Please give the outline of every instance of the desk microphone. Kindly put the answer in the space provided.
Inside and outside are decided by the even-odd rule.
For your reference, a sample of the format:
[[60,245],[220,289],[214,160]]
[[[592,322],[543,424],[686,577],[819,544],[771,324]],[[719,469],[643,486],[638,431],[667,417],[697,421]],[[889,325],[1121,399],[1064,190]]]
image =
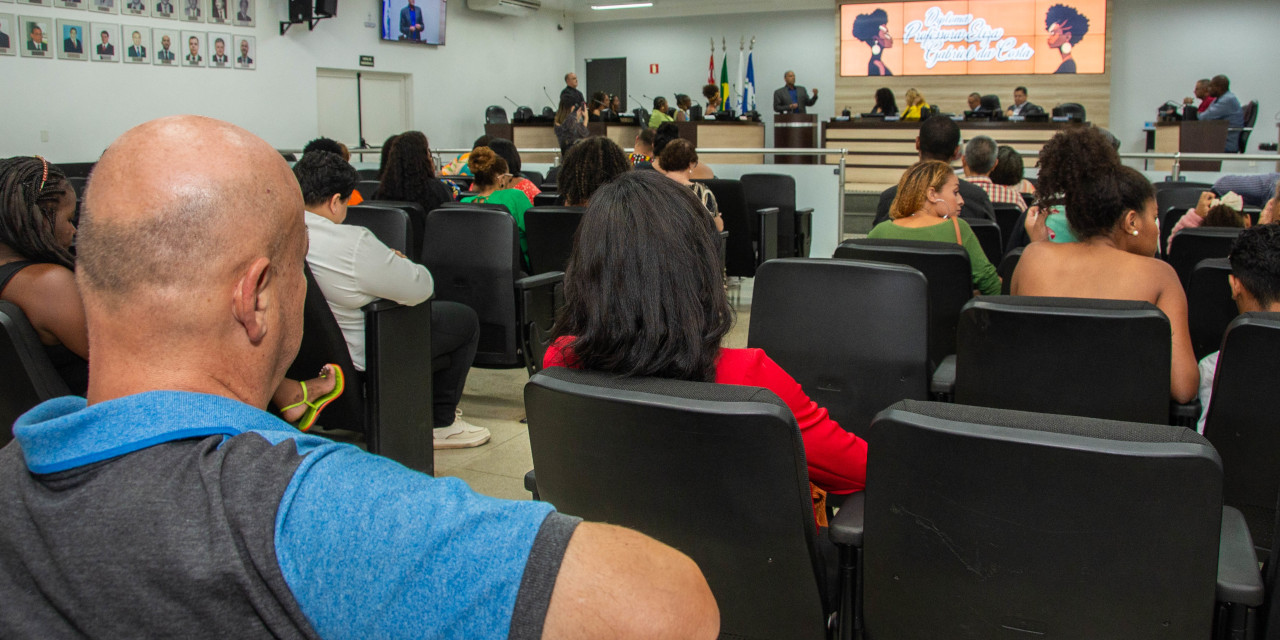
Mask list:
[[555,110],[557,109],[558,105],[551,97],[545,85],[542,87],[544,95],[547,99],[552,109]]
[[640,100],[636,99],[633,95],[629,94],[627,94],[630,99],[635,103],[639,105],[643,104]]
[[516,107],[518,110],[521,106],[509,97],[504,95],[503,97]]

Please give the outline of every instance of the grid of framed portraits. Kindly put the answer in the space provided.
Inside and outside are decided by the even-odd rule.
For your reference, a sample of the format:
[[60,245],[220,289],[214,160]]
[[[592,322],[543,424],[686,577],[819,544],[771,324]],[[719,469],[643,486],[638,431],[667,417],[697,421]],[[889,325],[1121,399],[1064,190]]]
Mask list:
[[256,27],[256,0],[0,0],[0,3],[14,3],[22,5],[39,6],[88,11],[94,13],[179,20],[184,22],[218,24],[245,27]]

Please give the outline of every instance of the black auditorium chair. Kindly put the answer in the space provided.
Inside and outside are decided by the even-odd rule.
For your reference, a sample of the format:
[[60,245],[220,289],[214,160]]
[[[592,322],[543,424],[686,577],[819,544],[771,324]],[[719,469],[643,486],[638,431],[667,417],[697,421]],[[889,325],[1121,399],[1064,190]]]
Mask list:
[[1182,180],[1176,181],[1166,179],[1152,184],[1158,192],[1169,189],[1195,188],[1201,191],[1212,191],[1212,184],[1203,182],[1189,181]]
[[536,195],[532,203],[534,207],[547,207],[560,206],[562,195],[554,191],[543,191]]
[[1036,204],[1036,195],[1033,193],[1019,193],[1024,202],[1028,207],[1032,206]]
[[1214,629],[1215,602],[1254,608],[1263,601],[1263,588],[1241,513],[1222,504],[1222,463],[1209,442],[1191,430],[1175,427],[906,400],[878,416],[868,433],[868,481],[865,492],[848,501],[832,521],[830,535],[842,548],[842,583],[857,587],[862,614],[855,621],[842,613],[841,638],[853,638],[856,625],[866,638],[1099,638],[1205,640]]
[[411,253],[410,238],[410,227],[408,215],[400,208],[377,206],[376,202],[348,207],[344,224],[359,226],[369,229],[378,240],[388,247],[412,258],[415,254]]
[[1194,209],[1202,192],[1208,189],[1197,187],[1180,186],[1157,190],[1156,195],[1160,226],[1160,253],[1164,254],[1168,246],[1167,240],[1173,229],[1188,209]]
[[770,390],[753,387],[650,378],[620,378],[616,375],[555,367],[534,375],[524,389],[534,473],[525,478],[538,495],[564,513],[633,528],[687,553],[700,567],[720,607],[720,638],[787,639],[820,639],[828,637],[827,622],[835,601],[819,549],[802,440],[790,409]]
[[1172,239],[1169,248],[1168,261],[1177,273],[1184,287],[1188,287],[1192,271],[1200,261],[1212,258],[1226,258],[1230,252],[1231,245],[1243,230],[1243,228],[1227,227],[1198,227],[1180,230]]
[[375,197],[380,187],[380,180],[374,179],[362,179],[357,184],[356,188],[360,193],[364,200],[368,200]]
[[401,210],[408,216],[409,228],[409,236],[408,246],[411,251],[405,251],[406,255],[416,261],[421,262],[420,258],[423,244],[423,234],[425,226],[426,212],[421,204],[417,202],[367,199],[363,204],[387,208],[395,208]]
[[78,199],[83,199],[87,185],[88,177],[68,177],[67,179],[69,184],[73,187]]
[[726,179],[696,180],[708,187],[715,197],[724,223],[724,228],[729,234],[726,250],[726,267],[728,276],[754,277],[757,267],[766,261],[778,257],[778,221],[779,211],[777,207],[770,207],[754,210],[748,207],[745,189],[741,181]]
[[3,333],[0,337],[0,368],[4,373],[4,381],[0,388],[0,434],[0,447],[12,439],[12,426],[18,417],[41,402],[71,393],[49,359],[39,337],[20,308],[10,302],[0,300],[0,324],[3,328]]
[[549,168],[547,172],[542,185],[540,188],[544,191],[558,191],[558,176],[561,166],[557,165]]
[[447,182],[451,183],[456,186],[462,191],[469,191],[473,182],[475,177],[468,175],[452,175],[450,176],[441,176],[440,179]]
[[526,237],[531,275],[564,270],[572,250],[576,231],[585,211],[583,207],[536,206],[525,211]]
[[509,210],[505,204],[493,203],[488,203],[470,202],[466,203],[460,202],[445,202],[440,205],[439,209],[482,209],[501,212],[509,214]]
[[1189,330],[1195,356],[1198,360],[1219,349],[1228,326],[1239,313],[1231,292],[1227,277],[1232,272],[1227,258],[1204,259],[1193,268],[1187,291]]
[[1254,126],[1256,123],[1259,107],[1259,101],[1253,100],[1243,106],[1242,110],[1243,120],[1242,128],[1238,132],[1232,131],[1227,135],[1238,135],[1238,153],[1242,154],[1246,153],[1247,145]]
[[747,347],[760,348],[798,381],[808,396],[827,411],[845,430],[862,435],[875,414],[900,399],[927,399],[929,383],[927,281],[917,269],[901,265],[853,260],[789,258],[770,261],[760,267],[755,280]]
[[1064,117],[1068,118],[1073,122],[1083,123],[1087,120],[1085,107],[1078,103],[1069,102],[1067,103],[1062,103],[1052,108],[1052,115],[1055,117]]
[[532,109],[527,106],[519,106],[512,115],[513,122],[522,123],[533,121],[534,116]]
[[1008,296],[983,296],[967,302],[960,315],[957,336],[954,401],[961,404],[1167,425],[1170,413],[1171,327],[1165,314],[1148,302],[1065,298]]
[[509,124],[508,114],[503,107],[498,105],[490,105],[485,112],[485,124]]
[[439,208],[428,214],[423,257],[434,279],[436,298],[465,304],[476,312],[480,325],[480,336],[474,366],[485,368],[526,368],[531,374],[540,369],[561,294],[563,272],[553,272],[525,277],[522,271],[517,231],[514,219],[505,212],[475,207]]
[[990,220],[980,219],[965,220],[970,227],[980,244],[986,259],[994,266],[1000,264],[1003,254],[1004,243],[1002,237],[1002,232],[997,223]]
[[522,170],[521,173],[524,177],[532,182],[535,186],[540,188],[544,181],[544,178],[542,173],[536,171]]
[[434,474],[432,398],[432,371],[444,368],[449,362],[433,363],[430,349],[431,319],[430,301],[414,306],[405,306],[386,300],[377,300],[364,307],[366,354],[366,370],[358,373],[353,366],[345,339],[319,286],[308,267],[306,271],[307,289],[304,311],[304,330],[300,350],[289,370],[289,378],[304,380],[314,377],[326,363],[342,366],[346,382],[346,389],[320,416],[319,423],[329,429],[339,428],[363,432],[369,452],[385,456],[408,467],[430,474]]
[[[356,170],[362,181],[367,181],[380,182],[380,170],[376,168],[361,168]],[[370,191],[370,195],[374,192]]]
[[784,174],[744,174],[740,178],[745,194],[748,211],[775,207],[779,209],[778,222],[778,257],[808,257],[812,238],[812,222],[813,208],[797,209],[796,204],[796,186],[794,177]]
[[1280,359],[1280,313],[1251,312],[1242,315],[1229,325],[1219,356],[1203,433],[1221,455],[1225,477],[1223,498],[1227,504],[1240,510],[1247,520],[1255,546],[1266,550],[1273,546],[1275,509],[1280,488],[1280,467],[1275,456],[1280,449],[1280,432],[1276,423],[1280,410],[1280,394],[1276,393],[1275,368]]
[[649,128],[648,124],[650,117],[650,112],[642,107],[633,108],[633,115],[635,116],[637,125],[642,128]]
[[1004,296],[1010,294],[1013,275],[1024,249],[1023,247],[1018,247],[1009,251],[1000,262],[997,268],[997,272],[1002,281],[1001,292]]
[[97,162],[74,162],[72,163],[57,163],[58,167],[67,178],[88,178]]
[[916,269],[925,275],[928,283],[929,309],[929,329],[928,350],[931,366],[936,369],[949,356],[955,353],[957,324],[961,308],[972,296],[973,286],[968,252],[959,245],[938,242],[876,239],[852,239],[844,242],[836,249],[834,258],[866,260],[907,265]]
[[688,111],[689,121],[698,121],[703,119],[703,107],[700,105],[692,105]]
[[[1002,203],[993,203],[995,218],[1001,234],[1002,247],[1009,247],[1015,230],[1023,221],[1023,210],[1014,204]],[[965,221],[972,223],[971,219]]]

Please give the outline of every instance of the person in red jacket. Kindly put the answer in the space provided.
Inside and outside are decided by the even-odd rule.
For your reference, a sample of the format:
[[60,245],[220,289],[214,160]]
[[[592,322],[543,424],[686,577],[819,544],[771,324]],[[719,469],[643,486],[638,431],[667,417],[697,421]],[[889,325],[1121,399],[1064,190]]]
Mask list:
[[731,327],[734,318],[724,290],[715,229],[697,197],[686,188],[654,172],[632,170],[601,187],[592,197],[567,266],[564,284],[565,306],[553,333],[557,338],[544,357],[544,366],[564,366],[631,376],[644,376],[762,387],[771,390],[791,408],[802,434],[810,482],[829,493],[846,494],[862,490],[866,482],[867,443],[842,428],[803,392],[803,388],[762,350],[723,348],[720,343]]

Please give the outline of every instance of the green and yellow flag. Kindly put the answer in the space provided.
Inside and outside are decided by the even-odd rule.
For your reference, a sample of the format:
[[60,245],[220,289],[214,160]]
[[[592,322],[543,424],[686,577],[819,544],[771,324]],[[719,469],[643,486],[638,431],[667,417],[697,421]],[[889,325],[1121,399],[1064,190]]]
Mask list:
[[731,97],[727,66],[727,51],[723,58],[720,79],[721,110],[727,111],[731,110]]

